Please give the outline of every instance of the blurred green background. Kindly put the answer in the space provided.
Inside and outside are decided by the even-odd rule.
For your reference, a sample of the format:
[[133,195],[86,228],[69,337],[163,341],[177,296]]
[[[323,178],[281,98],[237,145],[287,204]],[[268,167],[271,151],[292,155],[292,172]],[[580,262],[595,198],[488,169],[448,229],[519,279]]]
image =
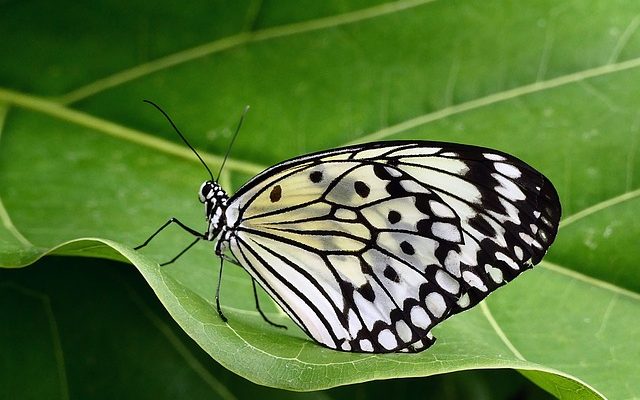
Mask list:
[[[263,1],[121,2],[0,1],[0,267],[0,398],[188,397],[355,398],[542,398],[549,396],[513,368],[555,396],[565,398],[639,398],[640,271],[637,267],[640,201],[638,144],[640,125],[640,4],[623,0],[537,1],[533,2],[417,0],[383,1]],[[231,193],[261,169],[302,153],[358,142],[391,139],[445,140],[492,147],[518,156],[547,175],[559,190],[564,216],[557,241],[542,264],[490,297],[484,304],[436,327],[437,345],[418,355],[370,356],[329,351],[309,342],[262,292],[263,303],[272,318],[291,327],[286,333],[266,326],[254,310],[250,281],[240,268],[225,268],[221,302],[232,324],[222,324],[211,305],[219,268],[210,246],[203,243],[170,268],[157,267],[190,242],[180,230],[169,230],[141,254],[130,249],[172,215],[195,227],[204,227],[196,190],[207,175],[157,112],[141,101],[146,98],[161,104],[216,170],[244,105],[252,107],[220,181]]]

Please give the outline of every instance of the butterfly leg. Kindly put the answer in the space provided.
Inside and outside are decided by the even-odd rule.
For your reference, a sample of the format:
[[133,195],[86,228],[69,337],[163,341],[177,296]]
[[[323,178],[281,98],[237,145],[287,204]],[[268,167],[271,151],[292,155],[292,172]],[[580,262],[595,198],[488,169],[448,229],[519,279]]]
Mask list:
[[191,248],[198,242],[202,239],[198,237],[184,249],[181,251],[174,257],[170,260],[166,262],[159,264],[161,266],[165,266],[174,262]]
[[259,300],[256,286],[255,279],[252,278],[253,291],[256,304],[256,307],[258,311],[264,320],[271,325],[280,328],[287,329],[287,327],[283,325],[275,323],[269,320],[266,315],[261,309],[259,304]]
[[223,313],[221,309],[219,298],[220,296],[220,291],[222,276],[224,262],[223,258],[219,259],[221,260],[219,272],[219,277],[215,296],[216,304],[217,311],[223,322],[227,322],[228,320],[224,314]]
[[177,224],[181,228],[194,236],[200,239],[204,239],[204,235],[201,233],[187,226],[180,221],[176,218],[172,217],[153,233],[145,242],[138,246],[134,247],[134,250],[138,250],[144,247],[149,244],[151,240],[155,237],[168,226],[173,223]]
[[218,255],[220,257],[226,261],[237,266],[242,267],[242,266],[238,261],[233,258],[222,253]]

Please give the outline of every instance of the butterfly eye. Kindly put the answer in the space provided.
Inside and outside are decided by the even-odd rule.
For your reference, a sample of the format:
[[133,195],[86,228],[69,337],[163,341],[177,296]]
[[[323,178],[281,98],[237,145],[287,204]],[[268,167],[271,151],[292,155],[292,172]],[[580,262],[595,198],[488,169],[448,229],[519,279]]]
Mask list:
[[213,185],[210,181],[205,181],[202,185],[199,191],[199,198],[202,203],[205,203],[206,200],[212,197]]

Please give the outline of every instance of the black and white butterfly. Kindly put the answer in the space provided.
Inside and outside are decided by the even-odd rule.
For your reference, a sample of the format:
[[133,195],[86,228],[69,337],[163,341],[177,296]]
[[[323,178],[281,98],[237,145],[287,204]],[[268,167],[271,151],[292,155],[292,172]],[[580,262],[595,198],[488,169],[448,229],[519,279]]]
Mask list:
[[479,303],[486,296],[540,261],[556,236],[561,210],[557,192],[546,177],[519,159],[499,151],[475,146],[431,141],[393,141],[368,143],[328,150],[298,157],[276,164],[256,176],[229,197],[213,178],[203,183],[198,193],[209,225],[203,234],[189,228],[173,219],[163,226],[175,221],[198,238],[214,242],[216,254],[242,266],[279,305],[303,331],[321,345],[338,350],[360,352],[419,352],[435,342],[431,329],[440,322]]

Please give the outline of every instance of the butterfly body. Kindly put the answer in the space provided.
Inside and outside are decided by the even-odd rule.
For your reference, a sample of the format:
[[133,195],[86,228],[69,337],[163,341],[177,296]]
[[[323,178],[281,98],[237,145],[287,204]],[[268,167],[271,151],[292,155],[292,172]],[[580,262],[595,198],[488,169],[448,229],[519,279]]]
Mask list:
[[423,350],[435,341],[430,331],[437,323],[476,304],[493,291],[540,261],[555,237],[561,210],[556,190],[543,175],[514,157],[498,151],[474,146],[429,141],[397,141],[369,143],[310,154],[279,163],[257,175],[230,197],[214,181],[207,181],[200,188],[200,199],[204,204],[208,226],[204,238],[216,243],[216,254],[222,257],[226,250],[307,334],[320,344],[337,350],[363,352],[414,352]]

